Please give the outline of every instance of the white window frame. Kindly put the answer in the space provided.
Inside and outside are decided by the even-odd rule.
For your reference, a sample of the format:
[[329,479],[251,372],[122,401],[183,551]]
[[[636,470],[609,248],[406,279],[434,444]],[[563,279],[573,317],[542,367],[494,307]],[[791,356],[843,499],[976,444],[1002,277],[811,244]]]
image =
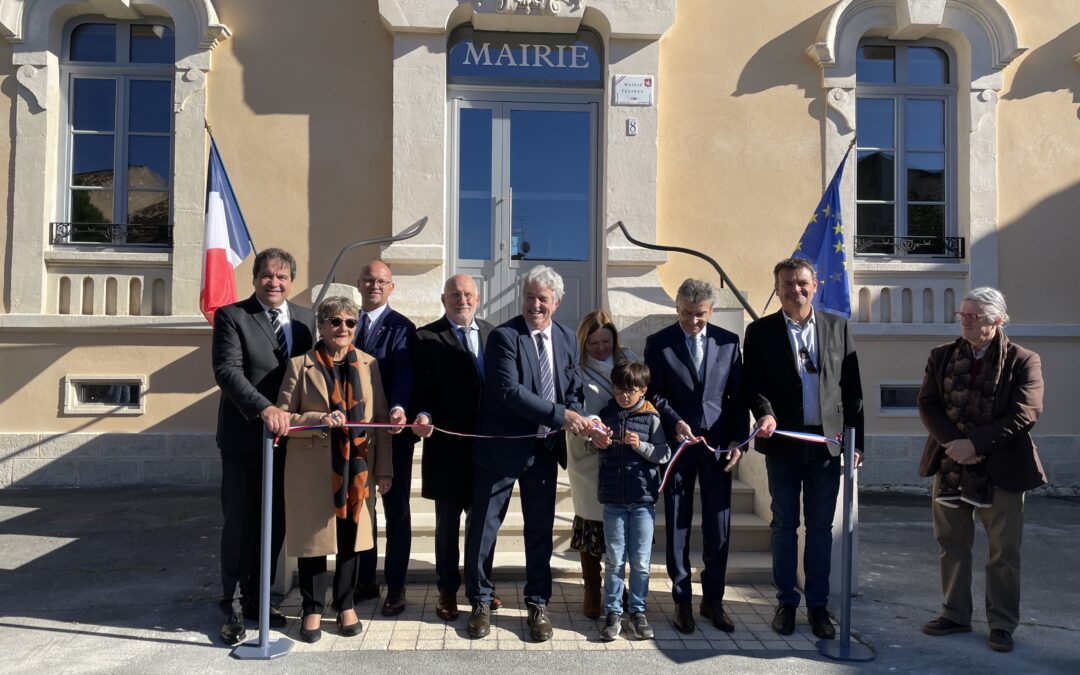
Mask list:
[[[173,97],[172,86],[175,69],[175,52],[173,64],[141,64],[129,62],[130,29],[132,25],[164,25],[176,32],[172,22],[158,17],[146,17],[135,20],[114,20],[99,16],[84,15],[69,21],[63,32],[62,59],[60,65],[63,132],[61,171],[59,175],[57,201],[65,222],[72,222],[71,203],[74,133],[71,122],[73,110],[72,100],[75,79],[109,79],[116,82],[116,104],[113,136],[114,146],[113,211],[109,216],[111,224],[122,225],[130,221],[130,214],[126,213],[129,191],[159,192],[155,190],[129,189],[127,175],[128,139],[132,134],[128,130],[128,103],[130,99],[130,83],[132,79],[165,81],[170,83],[170,101]],[[116,26],[117,58],[115,62],[75,62],[70,59],[71,37],[77,27],[88,24],[108,24]],[[174,224],[174,209],[175,117],[170,106],[170,126],[168,134],[170,141],[169,169],[167,174],[169,207],[168,227]],[[126,232],[119,231],[110,244],[79,243],[94,248],[127,247]],[[171,244],[160,244],[149,248],[170,249]],[[138,132],[134,135],[160,136],[163,134]]]
[[[945,221],[942,237],[960,237],[958,225],[957,139],[956,72],[956,55],[948,44],[934,40],[923,40],[911,43],[870,38],[860,41],[859,48],[866,46],[886,46],[894,49],[895,83],[857,83],[855,92],[857,108],[859,99],[889,99],[893,101],[894,177],[894,192],[893,207],[894,225],[892,237],[908,237],[908,207],[907,184],[905,103],[909,100],[942,100],[945,105]],[[932,47],[942,51],[948,61],[948,85],[915,85],[907,83],[908,50],[912,47]],[[892,258],[901,260],[940,259],[942,254],[907,254],[894,252],[890,253],[855,253],[858,258],[879,260]],[[857,167],[854,173],[854,221],[855,235],[859,234],[857,218],[859,204],[884,204],[888,202],[858,199]],[[859,151],[876,149],[855,144],[856,166]]]
[[884,380],[878,382],[875,404],[877,408],[877,413],[879,417],[901,418],[919,418],[918,407],[902,407],[886,408],[882,406],[881,399],[882,390],[886,388],[911,388],[920,389],[922,382],[919,380]]
[[[137,416],[146,414],[146,375],[66,375],[64,379],[62,409],[64,415],[125,416]],[[123,404],[83,403],[79,401],[78,386],[82,384],[100,385],[106,384],[137,385],[139,389],[139,402],[135,404]]]

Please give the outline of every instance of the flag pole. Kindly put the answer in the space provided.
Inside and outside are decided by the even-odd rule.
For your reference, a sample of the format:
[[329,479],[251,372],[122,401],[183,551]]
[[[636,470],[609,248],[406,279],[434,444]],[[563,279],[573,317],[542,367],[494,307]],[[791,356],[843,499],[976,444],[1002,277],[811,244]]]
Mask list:
[[[851,151],[855,146],[857,141],[857,137],[853,137],[841,161],[838,165],[838,167],[844,165]],[[763,315],[767,312],[768,308],[776,294],[775,287],[771,293],[761,313]],[[835,170],[833,175],[835,176]]]
[[[223,176],[230,191],[235,195],[235,191],[233,187],[223,160],[222,161],[220,151],[216,145],[216,142],[212,133],[212,128],[204,117],[204,127],[211,141],[212,151],[216,152],[219,158]],[[246,235],[253,254],[257,255],[258,251],[255,246],[238,200],[236,200],[235,205]]]

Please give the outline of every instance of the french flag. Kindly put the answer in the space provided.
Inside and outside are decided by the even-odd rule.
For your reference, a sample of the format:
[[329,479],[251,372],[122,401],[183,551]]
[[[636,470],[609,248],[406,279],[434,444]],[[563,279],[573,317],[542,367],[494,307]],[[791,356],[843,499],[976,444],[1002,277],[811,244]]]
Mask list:
[[215,311],[220,307],[236,302],[237,296],[234,270],[252,251],[250,236],[215,143],[212,137],[209,162],[204,239],[204,254],[200,298],[200,309],[208,321],[213,324]]

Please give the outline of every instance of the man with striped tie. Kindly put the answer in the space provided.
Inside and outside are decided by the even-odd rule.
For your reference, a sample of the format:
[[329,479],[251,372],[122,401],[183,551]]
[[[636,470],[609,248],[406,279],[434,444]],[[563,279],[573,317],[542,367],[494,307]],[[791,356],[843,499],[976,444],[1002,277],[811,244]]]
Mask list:
[[494,548],[514,484],[519,482],[525,541],[526,577],[523,596],[528,610],[527,622],[533,641],[542,642],[550,639],[553,631],[546,607],[552,591],[551,560],[556,491],[557,464],[566,467],[565,430],[581,435],[590,425],[582,413],[583,391],[574,332],[552,321],[564,291],[562,278],[551,268],[540,264],[527,272],[522,281],[522,314],[493,329],[484,348],[484,384],[477,424],[477,434],[504,438],[478,438],[473,446],[474,480],[472,511],[467,527],[465,545],[465,589],[473,607],[468,624],[469,637],[482,638],[490,633],[490,612],[495,590],[486,561]]
[[[222,461],[221,499],[224,518],[221,543],[221,568],[223,595],[220,605],[225,617],[220,636],[225,644],[236,644],[245,638],[244,619],[258,620],[259,555],[261,524],[262,447],[264,426],[279,436],[289,428],[289,413],[274,406],[289,357],[309,351],[313,345],[313,317],[311,311],[287,301],[297,271],[294,257],[284,250],[270,247],[255,257],[253,277],[254,294],[245,300],[219,308],[215,314],[212,344],[212,361],[215,379],[221,391],[216,438]],[[276,563],[284,538],[283,484],[285,441],[284,437],[274,455],[274,495],[271,552],[271,577],[276,573]],[[270,608],[270,626],[285,627],[285,616],[278,609]]]

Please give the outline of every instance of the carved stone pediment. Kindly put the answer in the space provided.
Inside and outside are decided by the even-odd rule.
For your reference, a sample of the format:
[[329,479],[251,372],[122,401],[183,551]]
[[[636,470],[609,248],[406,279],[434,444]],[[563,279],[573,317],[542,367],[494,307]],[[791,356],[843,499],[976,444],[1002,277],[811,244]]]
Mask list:
[[516,31],[573,33],[578,30],[588,0],[473,0],[473,24],[476,29],[488,31]]

